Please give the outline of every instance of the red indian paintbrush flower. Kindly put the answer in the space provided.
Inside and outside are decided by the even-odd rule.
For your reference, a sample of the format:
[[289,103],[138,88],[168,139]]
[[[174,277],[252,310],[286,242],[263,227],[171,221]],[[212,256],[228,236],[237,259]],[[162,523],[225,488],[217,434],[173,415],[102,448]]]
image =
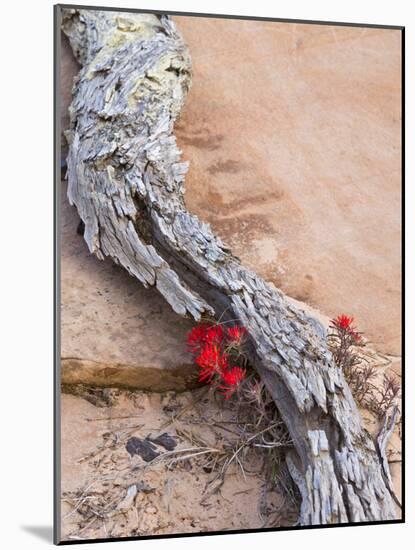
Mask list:
[[212,325],[202,324],[194,327],[191,330],[188,334],[187,339],[188,351],[195,355],[199,353],[204,345],[209,343],[218,345],[222,342],[223,338],[223,328],[219,325]]
[[222,352],[217,345],[208,343],[203,346],[199,355],[195,358],[195,362],[200,368],[199,381],[211,382],[218,373],[221,377],[224,370],[228,368],[228,356]]
[[191,329],[187,336],[187,341],[188,351],[192,353],[198,353],[199,350],[204,341],[206,333],[206,325],[197,325]]
[[227,339],[233,344],[239,346],[241,345],[243,341],[247,331],[244,327],[236,326],[236,325],[227,328]]
[[357,329],[353,326],[354,318],[343,314],[337,317],[331,321],[333,325],[338,331],[349,334],[354,340],[357,343],[361,341],[361,335],[355,330]]
[[206,342],[213,344],[220,345],[222,342],[224,337],[224,333],[223,329],[221,325],[215,325],[208,327],[208,328],[206,332]]
[[229,399],[233,394],[236,390],[239,385],[244,379],[246,374],[246,370],[238,366],[234,366],[228,370],[224,370],[222,374],[222,379],[223,383],[219,387],[219,388],[225,396],[225,399]]
[[352,333],[351,333],[354,339],[356,344],[357,344],[362,341],[361,335],[357,332],[354,329]]
[[349,330],[352,328],[352,324],[354,320],[354,318],[343,314],[341,315],[340,315],[336,318],[332,320],[333,325],[337,328],[343,330]]

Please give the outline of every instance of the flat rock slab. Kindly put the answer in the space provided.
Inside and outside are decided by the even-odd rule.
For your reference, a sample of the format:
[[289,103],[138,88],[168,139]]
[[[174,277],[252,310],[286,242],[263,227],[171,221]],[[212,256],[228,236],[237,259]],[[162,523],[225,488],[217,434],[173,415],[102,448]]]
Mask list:
[[[175,131],[185,160],[190,160],[186,197],[189,209],[208,222],[245,263],[288,294],[332,316],[343,313],[354,315],[360,327],[379,351],[399,356],[401,335],[400,185],[401,181],[400,38],[399,31],[187,17],[174,18],[190,48],[194,72],[193,85]],[[193,325],[175,315],[155,291],[146,289],[109,261],[101,262],[90,255],[82,238],[75,232],[79,221],[76,211],[67,204],[65,183],[62,188],[62,382],[102,385],[123,385],[152,390],[183,389],[194,383],[194,371],[185,352],[185,333]],[[62,41],[61,110],[63,129],[67,127],[72,80],[78,70],[65,37]]]

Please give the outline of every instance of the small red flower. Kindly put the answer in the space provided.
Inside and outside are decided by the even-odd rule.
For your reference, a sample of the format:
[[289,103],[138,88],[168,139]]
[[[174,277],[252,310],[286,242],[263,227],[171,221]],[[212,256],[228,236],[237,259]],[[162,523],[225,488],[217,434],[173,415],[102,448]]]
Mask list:
[[353,337],[356,343],[356,344],[360,342],[361,342],[362,339],[360,334],[358,332],[354,331],[353,330],[352,335]]
[[223,328],[219,325],[215,325],[201,324],[192,328],[188,334],[187,339],[188,351],[195,355],[199,353],[204,345],[208,343],[218,345],[222,342],[223,338]]
[[227,370],[223,370],[222,377],[223,384],[220,385],[219,388],[225,396],[225,399],[229,399],[233,394],[236,390],[240,383],[242,382],[246,375],[246,370],[240,367],[235,366]]
[[208,328],[206,332],[206,342],[209,343],[219,345],[222,343],[224,337],[224,333],[223,329],[221,325],[215,325],[208,327]]
[[205,341],[207,326],[205,325],[197,325],[191,329],[187,336],[187,341],[188,351],[192,353],[197,354]]
[[332,320],[333,325],[338,329],[343,330],[348,330],[352,329],[352,324],[355,318],[347,316],[343,314]]
[[247,332],[245,328],[236,325],[227,328],[227,340],[231,343],[235,345],[240,346],[242,343]]
[[228,358],[226,354],[222,353],[218,346],[208,343],[203,346],[199,355],[195,358],[195,362],[200,368],[199,381],[212,382],[216,374],[222,375],[222,374],[228,367]]
[[351,336],[354,340],[357,345],[361,340],[361,335],[357,332],[355,327],[353,326],[354,318],[343,314],[339,316],[331,321],[334,327],[339,331],[343,333],[346,333]]

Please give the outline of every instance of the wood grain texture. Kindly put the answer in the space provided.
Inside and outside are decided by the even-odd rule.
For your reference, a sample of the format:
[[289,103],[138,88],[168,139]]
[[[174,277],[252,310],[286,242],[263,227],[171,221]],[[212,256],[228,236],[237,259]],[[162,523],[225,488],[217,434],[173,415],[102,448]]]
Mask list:
[[184,201],[184,181],[187,165],[181,161],[173,129],[191,83],[191,63],[189,53],[175,25],[168,17],[110,12],[64,10],[62,26],[82,67],[74,87],[70,115],[68,167],[68,196],[85,224],[84,238],[91,252],[101,259],[108,257],[122,266],[145,286],[155,286],[177,314],[199,320],[205,315],[237,320],[248,329],[251,360],[271,392],[294,441],[295,449],[287,458],[289,469],[303,496],[299,522],[304,525],[396,519],[396,511],[392,496],[382,474],[381,460],[373,441],[364,428],[357,408],[341,371],[337,368],[327,347],[326,331],[319,321],[293,305],[283,294],[246,268],[212,232],[210,226],[187,211]]

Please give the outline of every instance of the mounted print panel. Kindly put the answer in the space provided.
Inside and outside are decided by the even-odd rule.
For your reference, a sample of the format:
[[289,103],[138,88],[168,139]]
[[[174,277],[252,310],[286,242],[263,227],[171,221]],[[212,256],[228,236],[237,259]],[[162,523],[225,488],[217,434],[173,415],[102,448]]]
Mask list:
[[402,470],[402,354],[403,70],[404,28],[398,27],[185,14],[55,5],[56,233],[55,540],[58,544],[171,536],[399,522],[404,520]]

